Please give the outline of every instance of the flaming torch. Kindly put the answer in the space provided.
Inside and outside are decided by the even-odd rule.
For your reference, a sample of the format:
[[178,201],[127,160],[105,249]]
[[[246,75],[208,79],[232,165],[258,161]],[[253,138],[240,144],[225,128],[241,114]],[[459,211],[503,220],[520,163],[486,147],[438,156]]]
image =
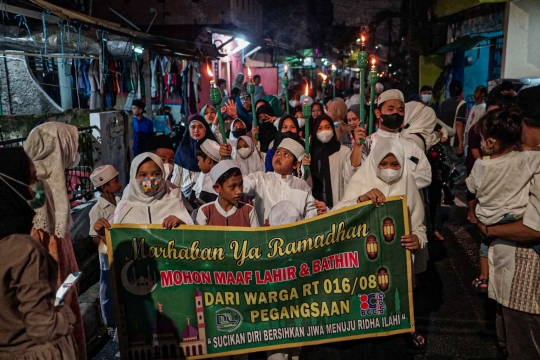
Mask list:
[[321,86],[322,88],[322,104],[324,108],[325,89],[326,91],[327,82],[326,84],[327,77],[328,76],[323,73],[319,72],[318,75],[321,76],[321,77],[323,81]]
[[336,91],[335,82],[336,72],[337,68],[336,68],[335,64],[332,64],[331,69],[332,76],[333,90],[333,100],[335,100],[336,95]]
[[376,59],[373,57],[371,60],[371,65],[372,63],[371,69],[369,74],[370,92],[371,90],[370,97],[370,109],[369,120],[368,135],[371,135],[373,133],[374,119],[374,111],[373,113],[374,106],[377,78],[377,73],[375,67]]
[[[258,124],[255,108],[254,94],[255,92],[255,86],[252,80],[252,75],[249,65],[247,68],[249,80],[248,87],[248,89],[247,89],[251,99],[251,103],[253,120],[253,128],[257,128]],[[258,135],[257,133],[256,138],[258,141]]]
[[219,122],[219,126],[222,137],[222,143],[227,144],[227,140],[223,118],[221,111],[221,103],[222,99],[220,90],[215,86],[215,81],[213,78],[214,76],[207,63],[207,70],[208,74],[212,80],[210,80],[210,98],[217,111],[216,111],[218,116]]
[[[308,94],[309,96],[309,86],[306,82],[305,95],[304,102],[302,106],[302,113],[304,117],[305,121],[305,125],[304,129],[305,135],[305,152],[307,157],[309,154],[309,146],[310,128],[309,119],[311,115],[311,106],[309,103]],[[305,179],[307,179],[309,175],[310,170],[308,164],[305,167]]]

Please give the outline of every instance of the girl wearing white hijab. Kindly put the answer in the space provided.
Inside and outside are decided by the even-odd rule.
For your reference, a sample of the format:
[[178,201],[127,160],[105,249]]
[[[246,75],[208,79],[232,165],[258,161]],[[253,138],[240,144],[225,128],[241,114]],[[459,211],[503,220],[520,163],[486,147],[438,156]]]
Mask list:
[[137,224],[162,224],[163,227],[169,229],[178,227],[181,224],[194,224],[187,210],[183,205],[181,193],[179,189],[171,189],[164,178],[165,171],[161,158],[152,153],[146,152],[135,157],[131,165],[130,172],[130,181],[124,192],[121,200],[117,206],[118,211],[111,222],[114,224],[126,223]]
[[375,203],[384,203],[389,196],[406,195],[412,233],[401,238],[403,246],[414,253],[414,270],[415,274],[425,271],[427,264],[427,242],[426,229],[424,223],[424,208],[419,192],[405,158],[403,147],[399,141],[393,138],[381,137],[367,158],[365,164],[354,174],[349,183],[342,200],[333,210],[342,208],[357,203],[371,200]]
[[[70,203],[67,191],[65,170],[73,168],[78,165],[80,158],[78,150],[78,132],[77,127],[57,122],[49,122],[32,129],[23,148],[35,165],[37,178],[43,182],[46,201],[44,206],[36,210],[31,235],[41,243],[58,264],[57,286],[60,286],[70,273],[79,271],[72,244],[70,235],[72,224]],[[73,296],[70,306],[76,317],[73,334],[76,342],[79,360],[86,360],[86,353],[85,338],[77,292],[73,292]]]
[[264,163],[259,152],[256,147],[253,141],[250,136],[242,135],[238,140],[236,144],[236,150],[232,154],[233,159],[237,162],[242,173],[242,175],[245,175],[260,171],[264,171]]

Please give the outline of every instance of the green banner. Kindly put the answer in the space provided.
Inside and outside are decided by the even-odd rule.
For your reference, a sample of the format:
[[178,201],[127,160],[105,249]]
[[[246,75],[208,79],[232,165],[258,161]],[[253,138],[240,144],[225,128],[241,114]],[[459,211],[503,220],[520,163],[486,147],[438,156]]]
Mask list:
[[184,358],[201,359],[227,355],[389,335],[414,331],[410,253],[402,247],[400,237],[409,232],[406,199],[393,196],[383,207],[365,203],[296,223],[277,227],[243,228],[235,227],[183,226],[175,230],[165,230],[156,225],[114,225],[107,238],[117,313],[117,323],[122,359]]

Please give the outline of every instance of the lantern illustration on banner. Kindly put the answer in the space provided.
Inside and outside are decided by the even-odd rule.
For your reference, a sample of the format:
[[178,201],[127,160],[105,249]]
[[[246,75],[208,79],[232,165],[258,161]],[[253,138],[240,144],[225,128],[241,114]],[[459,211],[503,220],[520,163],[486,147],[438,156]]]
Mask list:
[[389,276],[388,271],[385,267],[381,267],[378,271],[377,276],[377,283],[381,291],[385,291],[388,289],[389,285]]
[[366,250],[369,260],[373,260],[377,257],[378,253],[378,243],[376,237],[373,235],[369,235],[366,239]]
[[382,228],[383,226],[383,235],[385,239],[387,242],[391,242],[394,238],[395,232],[395,228],[393,220],[388,217],[383,220]]

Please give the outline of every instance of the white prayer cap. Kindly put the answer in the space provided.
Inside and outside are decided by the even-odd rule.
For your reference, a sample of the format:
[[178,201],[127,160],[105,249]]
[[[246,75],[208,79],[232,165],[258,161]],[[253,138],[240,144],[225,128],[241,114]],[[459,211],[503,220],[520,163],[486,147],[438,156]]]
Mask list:
[[220,162],[220,145],[215,141],[210,139],[206,139],[200,146],[202,152],[203,152],[209,157],[216,162]]
[[96,187],[102,186],[111,180],[120,173],[111,165],[104,165],[97,168],[91,173],[90,178],[92,184]]
[[223,160],[219,162],[210,170],[210,176],[214,184],[216,184],[218,180],[224,173],[233,168],[240,168],[239,164],[236,162],[232,160]]
[[395,89],[391,89],[386,91],[379,95],[378,102],[379,105],[389,100],[398,100],[404,103],[404,98],[403,93],[399,90]]
[[296,222],[297,221],[302,220],[302,216],[298,210],[292,202],[287,200],[279,202],[273,206],[268,216],[268,222],[270,226],[274,226],[283,225]]
[[292,153],[294,154],[298,161],[302,160],[305,154],[305,150],[303,146],[298,142],[295,140],[291,138],[286,138],[281,141],[281,142],[278,147],[279,148],[284,148],[288,150]]

